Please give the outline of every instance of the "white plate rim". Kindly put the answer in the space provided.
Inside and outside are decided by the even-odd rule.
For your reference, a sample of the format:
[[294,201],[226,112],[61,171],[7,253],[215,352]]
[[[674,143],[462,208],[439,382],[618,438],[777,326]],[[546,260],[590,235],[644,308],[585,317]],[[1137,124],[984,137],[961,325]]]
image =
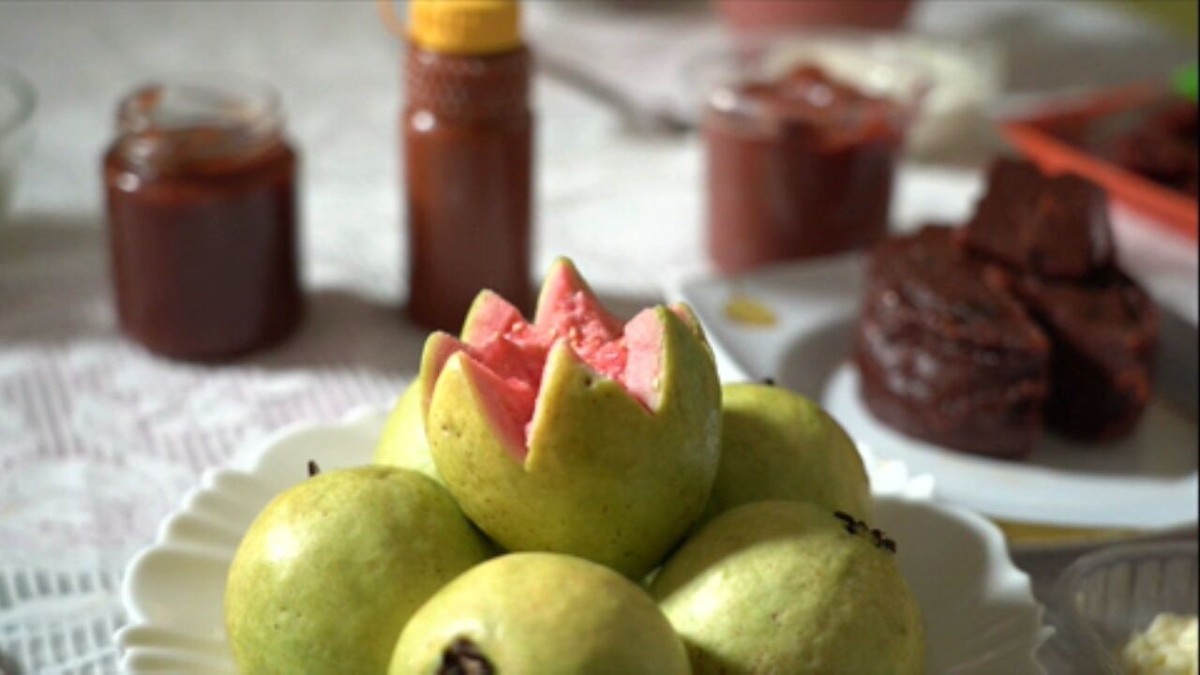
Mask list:
[[[179,645],[214,638],[210,635],[179,634],[179,627],[155,620],[146,609],[155,599],[144,597],[143,584],[147,562],[158,556],[184,553],[203,554],[194,541],[173,526],[194,512],[199,501],[218,492],[230,478],[251,476],[283,458],[289,447],[299,447],[319,434],[360,434],[374,439],[386,418],[386,408],[358,408],[333,424],[299,423],[283,429],[239,454],[228,467],[207,470],[198,484],[185,495],[179,508],[163,520],[153,543],[135,555],[127,567],[121,589],[122,603],[130,621],[113,636],[120,652],[122,672],[151,672],[137,667],[138,660],[147,659],[160,663],[201,663],[207,670],[219,669],[221,660],[189,653]],[[957,521],[977,536],[983,548],[990,575],[980,582],[982,596],[1008,609],[1003,634],[990,637],[1008,640],[992,649],[1009,663],[1024,663],[1023,671],[1044,673],[1034,656],[1053,631],[1043,624],[1044,609],[1034,598],[1029,577],[1011,562],[1002,533],[991,522],[963,508],[897,495],[889,498],[900,509],[929,509],[940,516]],[[366,452],[343,465],[361,464]]]
[[[857,289],[865,257],[861,252],[806,261],[772,264],[741,274],[727,275],[705,271],[686,271],[669,280],[664,289],[669,300],[688,303],[699,318],[715,350],[740,373],[748,378],[768,373],[778,373],[791,348],[807,336],[852,311],[853,306],[833,292],[829,298],[813,297],[800,301],[785,298],[777,291],[786,284],[794,284],[798,279],[857,274],[854,278]],[[736,326],[714,311],[707,295],[736,293],[747,287],[774,289],[781,303],[771,305],[772,309],[780,310],[780,326],[766,330],[755,330]],[[1063,527],[1095,527],[1117,529],[1130,527],[1126,514],[1115,514],[1113,523],[1078,522],[1060,513],[1045,514],[1036,524]],[[1155,535],[1195,527],[1199,519],[1196,509],[1170,517],[1163,517],[1145,530],[1147,534]],[[1030,522],[1019,509],[995,508],[995,503],[984,505],[961,500],[962,505],[993,517],[1018,522]],[[1200,490],[1200,471],[1194,471],[1191,475],[1176,481],[1178,489],[1192,494]],[[943,477],[933,472],[934,498],[943,499],[947,488]],[[797,320],[796,306],[807,301],[803,316]],[[889,454],[877,448],[869,448],[876,455],[890,460]],[[729,335],[736,335],[742,341],[731,339]],[[838,290],[844,294],[849,286]],[[1190,501],[1181,497],[1180,503]]]

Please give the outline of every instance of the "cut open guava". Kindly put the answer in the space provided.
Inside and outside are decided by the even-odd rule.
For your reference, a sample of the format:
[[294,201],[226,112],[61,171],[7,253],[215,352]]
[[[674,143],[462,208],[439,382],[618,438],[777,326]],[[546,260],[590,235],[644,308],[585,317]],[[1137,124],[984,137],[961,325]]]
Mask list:
[[557,260],[545,280],[533,322],[527,321],[510,303],[488,291],[477,297],[459,338],[436,332],[427,339],[420,375],[424,426],[437,472],[468,516],[497,543],[511,551],[550,551],[576,555],[611,567],[636,580],[646,573],[676,544],[703,510],[715,479],[719,456],[721,391],[711,350],[695,317],[685,305],[650,307],[623,325],[602,306],[568,260]]
[[460,340],[444,333],[431,336],[434,346],[426,352],[432,359],[426,402],[446,361],[456,353],[462,353],[467,361],[463,365],[486,395],[487,414],[513,455],[520,461],[526,457],[538,415],[541,382],[551,350],[560,344],[599,378],[606,378],[619,384],[652,415],[661,402],[661,380],[663,331],[653,309],[644,309],[624,325],[603,306],[577,272],[569,265],[556,265],[542,288],[534,321],[529,323],[511,303],[491,291],[483,291],[472,305]]

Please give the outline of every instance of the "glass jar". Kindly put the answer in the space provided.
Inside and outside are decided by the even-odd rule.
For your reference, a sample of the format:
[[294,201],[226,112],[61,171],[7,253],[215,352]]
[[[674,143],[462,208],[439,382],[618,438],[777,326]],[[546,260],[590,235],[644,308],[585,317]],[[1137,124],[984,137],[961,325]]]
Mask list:
[[33,115],[37,97],[35,88],[22,74],[0,64],[0,225],[4,222],[12,203],[20,166],[27,155],[32,144],[33,136],[31,119]]
[[207,360],[227,358],[274,344],[294,332],[303,311],[298,271],[296,193],[297,155],[283,135],[283,118],[277,93],[266,85],[225,79],[216,82],[150,84],[133,91],[119,103],[116,138],[103,158],[113,281],[120,329],[155,353],[180,359]]
[[915,79],[911,97],[894,97],[833,76],[816,60],[779,61],[777,42],[747,42],[730,52],[713,55],[705,65],[707,85],[702,125],[706,153],[707,243],[711,259],[722,272],[736,273],[769,263],[841,253],[871,246],[887,234],[894,175],[920,95]]

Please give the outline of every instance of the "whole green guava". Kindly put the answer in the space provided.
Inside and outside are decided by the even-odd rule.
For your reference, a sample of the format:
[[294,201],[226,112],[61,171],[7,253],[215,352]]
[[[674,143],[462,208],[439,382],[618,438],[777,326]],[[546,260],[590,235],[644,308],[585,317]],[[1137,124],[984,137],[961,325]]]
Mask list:
[[869,520],[872,516],[872,501],[868,476],[854,443],[839,424],[816,403],[784,388],[765,384],[740,383],[724,385],[722,393],[721,457],[717,476],[705,515],[710,518],[742,504],[775,499],[810,502]]
[[422,385],[414,380],[404,391],[389,414],[374,453],[372,461],[376,464],[394,466],[417,471],[440,483],[442,482],[431,455],[425,431],[421,398]]
[[411,615],[443,585],[490,555],[489,545],[465,518],[445,488],[417,472],[391,467],[370,466],[325,473],[312,477],[278,495],[255,519],[239,546],[228,573],[224,603],[227,632],[237,666],[243,675],[259,673],[385,673],[397,638]]
[[421,675],[444,673],[547,675],[685,675],[690,672],[686,651],[663,614],[642,588],[606,567],[576,557],[551,553],[518,553],[499,557],[473,568],[442,589],[413,615],[396,645],[388,675]]
[[704,526],[669,559],[649,588],[686,644],[695,674],[834,673],[905,675],[924,672],[924,631],[919,608],[894,560],[895,543],[849,515],[837,514],[817,505],[786,501],[763,501],[734,508]]

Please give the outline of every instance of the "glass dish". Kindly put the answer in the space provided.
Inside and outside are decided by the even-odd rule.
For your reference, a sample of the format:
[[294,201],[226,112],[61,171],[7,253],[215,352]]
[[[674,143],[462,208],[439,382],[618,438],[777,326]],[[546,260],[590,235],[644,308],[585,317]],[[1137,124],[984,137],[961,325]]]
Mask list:
[[1120,651],[1134,634],[1145,630],[1157,614],[1165,612],[1184,615],[1196,615],[1198,608],[1197,540],[1125,545],[1105,549],[1083,556],[1064,571],[1058,582],[1056,592],[1064,637],[1073,649],[1080,671],[1106,675],[1124,675],[1118,659]]
[[15,188],[17,169],[20,160],[29,149],[32,139],[30,120],[35,106],[36,94],[33,85],[17,71],[0,65],[0,224],[4,221],[9,209]]

